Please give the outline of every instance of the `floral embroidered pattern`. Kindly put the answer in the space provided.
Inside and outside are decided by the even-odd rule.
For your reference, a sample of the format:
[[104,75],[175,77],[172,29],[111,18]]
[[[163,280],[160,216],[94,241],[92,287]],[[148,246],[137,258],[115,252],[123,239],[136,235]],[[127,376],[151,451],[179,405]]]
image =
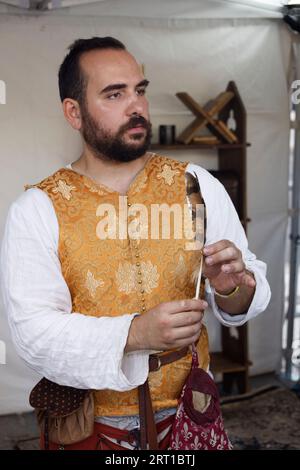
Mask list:
[[162,172],[158,174],[157,175],[158,180],[159,179],[163,178],[166,181],[164,182],[170,186],[174,183],[174,178],[175,176],[180,174],[180,171],[178,170],[172,170],[171,166],[167,164],[164,164],[163,167]]
[[185,263],[184,259],[182,255],[181,256],[180,254],[178,263],[174,271],[175,276],[180,278],[186,276],[188,270]]
[[149,260],[147,263],[143,262],[141,264],[142,275],[143,281],[143,286],[146,292],[150,293],[152,289],[154,289],[158,287],[159,274],[157,271],[157,266],[154,266]]
[[140,287],[138,283],[138,278],[137,273],[138,269],[140,269],[142,273],[143,287],[146,293],[150,293],[154,289],[158,287],[159,274],[157,271],[157,267],[152,264],[150,260],[146,262],[142,262],[140,268],[135,265],[128,262],[119,265],[118,270],[116,274],[116,278],[117,286],[119,291],[128,294],[139,291]]
[[112,189],[107,187],[103,187],[90,184],[90,182],[84,182],[85,186],[93,193],[96,193],[102,196],[108,193],[112,193],[115,191]]
[[69,185],[63,180],[59,180],[56,186],[52,191],[54,194],[61,193],[64,198],[68,200],[70,200],[72,195],[71,192],[72,191],[76,190],[75,186]]
[[159,371],[150,372],[149,375],[149,383],[150,389],[160,387],[162,384],[163,378],[161,369],[157,370]]
[[128,262],[126,262],[122,264],[119,264],[118,270],[116,274],[116,280],[118,289],[120,292],[124,292],[127,294],[129,294],[135,290],[135,280],[136,266]]
[[104,286],[104,282],[100,279],[99,280],[95,279],[95,278],[92,272],[88,270],[86,276],[86,280],[85,285],[89,292],[92,297],[95,298],[97,288],[99,287],[103,287]]
[[144,188],[145,188],[147,181],[148,178],[147,175],[143,175],[138,181],[135,186],[133,191],[132,194],[135,194],[139,192]]

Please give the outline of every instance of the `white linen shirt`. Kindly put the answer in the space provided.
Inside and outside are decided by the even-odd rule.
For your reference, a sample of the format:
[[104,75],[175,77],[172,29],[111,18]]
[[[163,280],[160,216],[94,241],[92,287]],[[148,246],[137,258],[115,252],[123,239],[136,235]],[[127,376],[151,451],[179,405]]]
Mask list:
[[[38,373],[59,384],[86,389],[109,389],[122,392],[133,389],[144,383],[148,375],[148,361],[149,351],[124,352],[130,325],[137,312],[124,312],[124,315],[115,317],[102,316],[98,318],[72,311],[72,302],[69,290],[62,273],[58,253],[59,227],[53,204],[45,192],[37,188],[32,188],[23,193],[10,207],[7,219],[1,252],[1,284],[5,311],[7,315],[14,344],[18,353],[28,365]],[[231,240],[242,252],[247,269],[253,272],[257,283],[254,297],[248,311],[244,314],[232,316],[220,310],[215,302],[213,289],[206,282],[206,297],[214,314],[222,324],[229,326],[238,326],[253,318],[266,309],[270,299],[270,288],[266,278],[266,264],[258,259],[249,249],[245,234],[230,198],[222,184],[206,170],[197,165],[189,163],[186,170],[197,174],[207,211],[207,222],[206,245],[225,239]]]

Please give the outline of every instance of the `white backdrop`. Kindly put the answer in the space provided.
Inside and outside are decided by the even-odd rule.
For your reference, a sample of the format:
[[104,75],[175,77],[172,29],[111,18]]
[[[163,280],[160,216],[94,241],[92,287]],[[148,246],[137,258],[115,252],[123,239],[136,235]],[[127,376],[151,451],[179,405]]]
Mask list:
[[[135,10],[130,0],[111,1],[85,8],[80,7],[40,16],[0,14],[0,79],[5,81],[7,88],[7,105],[0,105],[1,167],[0,229],[2,233],[9,204],[22,192],[24,184],[37,182],[60,167],[77,158],[81,149],[79,136],[64,122],[58,97],[57,71],[69,45],[75,38],[111,35],[122,40],[145,66],[146,75],[150,82],[149,94],[154,132],[160,124],[175,123],[178,132],[191,120],[191,116],[175,96],[177,91],[187,91],[202,104],[225,89],[229,79],[236,82],[248,113],[248,139],[252,144],[248,152],[248,214],[252,221],[248,227],[250,249],[268,264],[268,276],[273,295],[267,311],[249,324],[250,357],[253,362],[252,374],[274,370],[278,365],[280,356],[283,303],[283,277],[285,232],[287,223],[288,189],[288,142],[289,120],[287,76],[289,68],[291,37],[287,29],[279,19],[267,18],[255,10],[241,9],[227,3],[222,11],[221,2],[173,2],[169,19],[166,8],[155,10],[156,2],[151,3],[152,9],[147,9],[146,3],[139,1]],[[38,377],[17,358],[11,343],[5,315],[1,305],[0,318],[0,340],[5,341],[7,348],[6,365],[0,365],[0,414],[28,410],[28,392]],[[189,153],[168,154],[176,158],[194,161],[209,169],[217,168],[217,159],[214,153]],[[220,327],[208,312],[207,317],[212,351],[220,349]],[[114,15],[123,11],[127,14],[123,17]],[[146,7],[144,18],[141,3]],[[269,11],[267,16],[279,16]],[[173,9],[180,4],[182,9]]]

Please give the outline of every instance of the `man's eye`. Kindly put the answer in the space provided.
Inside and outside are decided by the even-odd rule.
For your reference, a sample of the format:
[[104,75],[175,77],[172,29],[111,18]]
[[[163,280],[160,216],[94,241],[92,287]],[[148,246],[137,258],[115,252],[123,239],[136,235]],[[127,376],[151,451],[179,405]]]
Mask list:
[[146,91],[146,89],[144,88],[142,89],[137,89],[137,91],[136,91],[138,95],[142,96],[145,95]]
[[107,96],[108,99],[113,100],[114,100],[121,96],[121,93],[119,92],[115,92],[117,93],[114,93],[110,95]]

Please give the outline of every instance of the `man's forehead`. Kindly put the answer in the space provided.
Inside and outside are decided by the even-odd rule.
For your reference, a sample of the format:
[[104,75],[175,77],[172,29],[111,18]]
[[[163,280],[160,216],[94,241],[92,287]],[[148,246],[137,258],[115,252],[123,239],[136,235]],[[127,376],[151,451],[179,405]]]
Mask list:
[[114,82],[122,80],[139,80],[143,78],[142,66],[138,64],[134,57],[126,50],[121,50],[107,49],[105,50],[94,50],[83,54],[80,60],[80,64],[83,70],[88,77],[90,81],[103,84],[103,83],[108,84],[112,81]]

